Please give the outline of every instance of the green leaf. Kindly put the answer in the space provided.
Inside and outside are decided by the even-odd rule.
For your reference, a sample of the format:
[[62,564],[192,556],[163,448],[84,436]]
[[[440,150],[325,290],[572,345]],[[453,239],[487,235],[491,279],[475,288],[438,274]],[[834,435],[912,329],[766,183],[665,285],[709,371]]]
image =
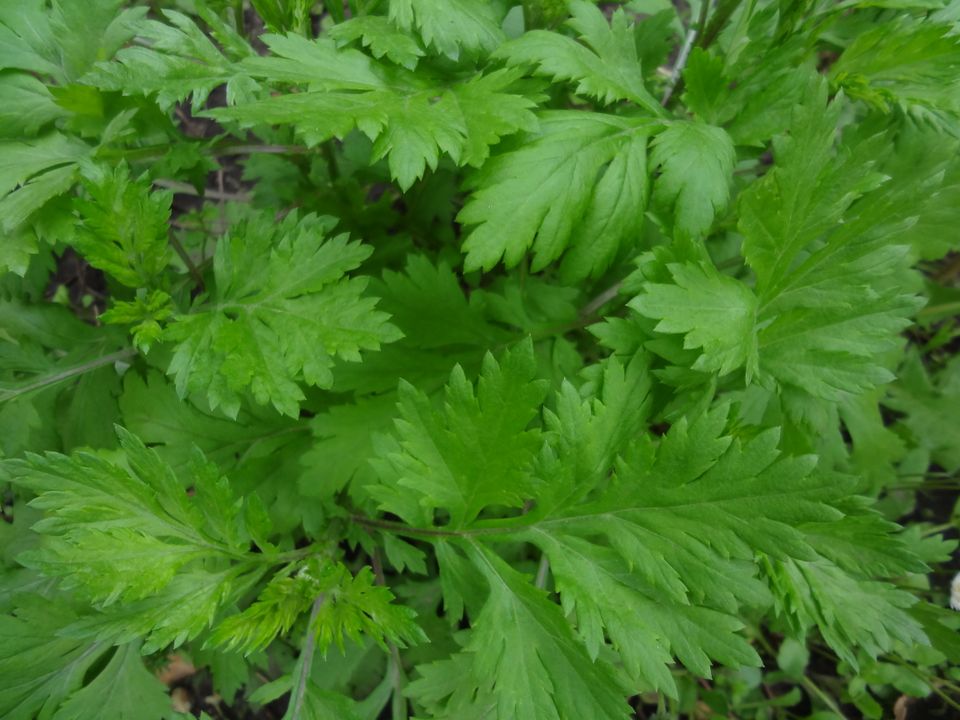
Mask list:
[[545,424],[553,434],[550,444],[536,459],[535,474],[544,481],[538,489],[537,506],[546,514],[582,499],[606,480],[614,466],[619,452],[642,433],[651,408],[651,381],[645,356],[638,354],[623,364],[615,356],[594,367],[590,379],[578,390],[570,381],[564,381],[559,389],[555,410],[545,409]]
[[888,388],[887,396],[883,401],[884,405],[905,415],[899,422],[908,432],[914,445],[928,449],[932,460],[950,474],[960,470],[960,448],[955,441],[955,433],[960,413],[960,362],[953,360],[935,376],[931,378],[917,354],[910,353],[900,371],[900,378]]
[[104,668],[93,681],[70,696],[53,717],[53,720],[96,720],[103,717],[103,711],[107,708],[111,716],[123,720],[138,720],[145,717],[161,720],[174,717],[171,700],[161,682],[144,667],[138,645],[134,643],[119,647]]
[[889,111],[891,105],[896,105],[919,120],[928,122],[955,135],[960,129],[960,45],[951,25],[916,21],[902,17],[894,21],[877,25],[859,34],[831,68],[831,79],[853,97],[860,99],[884,111]]
[[354,49],[337,49],[332,40],[322,39],[311,42],[297,36],[264,36],[274,56],[248,59],[241,66],[256,77],[308,85],[307,91],[275,96],[236,107],[213,110],[208,115],[219,120],[238,120],[242,126],[290,124],[310,146],[334,137],[342,138],[356,127],[373,141],[372,160],[387,158],[391,174],[405,190],[429,168],[436,169],[441,154],[449,155],[457,164],[479,164],[487,157],[488,147],[505,135],[534,128],[533,101],[510,90],[520,76],[517,71],[501,70],[441,86],[426,75],[416,75],[404,69],[376,62]]
[[804,107],[795,110],[789,135],[779,136],[774,143],[775,167],[741,195],[739,201],[739,228],[744,237],[744,255],[757,276],[759,295],[764,298],[776,295],[801,251],[836,225],[847,209],[862,194],[877,187],[883,178],[871,171],[849,153],[834,154],[836,126],[843,104],[837,100],[827,105],[827,86],[822,81],[812,89]]
[[518,264],[529,250],[533,250],[532,270],[541,270],[568,250],[563,269],[572,280],[599,274],[608,267],[622,247],[634,239],[641,226],[648,193],[646,147],[651,128],[648,120],[577,111],[553,111],[542,114],[541,131],[521,147],[493,158],[469,181],[473,192],[457,219],[463,224],[474,226],[462,247],[466,251],[465,268],[489,270],[502,259],[509,268]]
[[631,713],[625,701],[621,678],[607,663],[591,659],[577,639],[558,606],[548,601],[543,591],[533,588],[527,580],[494,554],[477,546],[470,548],[470,557],[488,582],[490,594],[475,622],[465,652],[472,657],[469,681],[492,699],[496,717],[523,717],[559,720],[574,717],[628,718]]
[[57,133],[51,133],[34,140],[0,142],[0,214],[3,232],[9,233],[49,200],[70,188],[75,180],[77,164],[90,154],[90,148],[85,144],[73,138]]
[[77,616],[66,606],[35,595],[23,595],[18,598],[18,606],[14,612],[0,614],[0,713],[11,720],[31,720],[36,717],[51,717],[58,706],[73,692],[80,687],[87,672],[107,650],[106,645],[61,637],[57,632]]
[[35,135],[39,129],[48,123],[68,115],[66,111],[57,105],[47,87],[33,76],[23,73],[0,74],[0,137],[15,138]]
[[904,291],[904,269],[908,248],[892,244],[891,239],[904,225],[910,211],[886,200],[877,190],[884,178],[870,169],[884,146],[885,137],[876,136],[834,153],[835,125],[842,105],[838,99],[824,109],[826,88],[821,83],[814,101],[795,114],[791,134],[775,141],[776,167],[741,195],[739,228],[744,237],[744,254],[757,276],[760,372],[815,397],[835,401],[893,379],[881,360],[883,353],[899,346],[899,332],[910,323],[907,318],[920,306],[917,298]]
[[124,378],[123,392],[119,402],[125,426],[156,451],[160,457],[178,472],[188,471],[193,459],[193,446],[199,448],[208,459],[227,471],[243,464],[244,460],[281,451],[299,429],[291,420],[269,411],[258,414],[241,411],[235,419],[230,420],[179,397],[173,385],[157,372],[152,371],[143,379],[135,372],[128,372]]
[[740,281],[721,274],[710,265],[670,264],[668,268],[675,283],[670,285],[649,283],[644,286],[644,293],[631,301],[630,306],[645,316],[659,321],[655,328],[656,332],[685,334],[684,348],[702,348],[702,353],[693,365],[693,369],[724,374],[746,365],[748,381],[757,371],[757,334],[756,321],[758,302],[752,291]]
[[491,51],[502,41],[503,35],[500,29],[500,20],[494,7],[488,0],[389,0],[389,20],[405,31],[417,30],[425,45],[432,47],[442,54],[454,60],[459,58],[461,50],[468,54]]
[[325,569],[322,575],[314,578],[319,592],[323,594],[322,603],[309,630],[315,634],[318,649],[324,654],[331,645],[336,644],[340,651],[344,652],[344,640],[348,638],[359,644],[363,642],[362,636],[370,637],[386,650],[388,641],[401,648],[426,641],[427,637],[414,620],[416,613],[408,607],[394,603],[394,594],[384,586],[375,584],[374,574],[369,567],[364,567],[354,576],[342,565],[334,564]]
[[816,624],[831,648],[855,669],[859,667],[858,652],[862,651],[874,658],[881,653],[893,651],[899,642],[909,647],[930,644],[920,624],[907,611],[917,601],[912,595],[888,583],[861,580],[825,561],[790,561],[772,564],[768,571],[777,601],[778,612],[784,614],[802,631]]
[[72,243],[90,264],[108,273],[121,283],[132,288],[151,287],[169,262],[168,228],[172,193],[165,191],[152,192],[147,180],[131,180],[128,168],[122,165],[97,181],[84,183],[90,199],[76,201],[75,206],[82,220]]
[[86,77],[86,81],[103,90],[120,91],[127,95],[154,95],[161,109],[170,109],[176,103],[191,96],[194,109],[201,109],[213,89],[226,84],[227,98],[230,103],[251,98],[257,85],[235,64],[241,59],[254,54],[246,41],[233,33],[210,12],[203,13],[209,24],[213,23],[221,41],[222,50],[187,16],[174,10],[162,9],[162,15],[170,24],[150,19],[141,19],[134,27],[143,44],[121,49],[112,61],[98,63]]
[[[211,623],[219,605],[250,587],[272,560],[272,547],[263,547],[264,554],[250,552],[250,537],[245,526],[244,501],[235,497],[226,479],[198,457],[190,469],[191,498],[170,468],[130,432],[117,428],[123,453],[122,462],[89,453],[30,455],[24,460],[6,461],[2,468],[10,481],[37,494],[31,505],[46,511],[46,517],[33,528],[45,538],[40,548],[22,554],[18,560],[60,581],[64,588],[74,589],[106,611],[102,616],[81,620],[74,629],[81,637],[90,634],[121,642],[150,634],[150,648],[186,641]],[[233,561],[218,571],[204,563]]]
[[330,28],[327,34],[341,45],[359,41],[369,49],[374,58],[379,59],[385,57],[393,62],[410,70],[415,70],[419,59],[426,54],[413,37],[399,30],[386,18],[379,16],[368,15],[354,17]]
[[146,355],[153,344],[159,340],[162,334],[162,324],[173,316],[172,299],[166,292],[159,290],[152,290],[148,295],[143,288],[138,288],[135,300],[130,302],[124,301],[115,301],[112,307],[100,316],[104,322],[112,324],[132,324],[130,331],[133,337],[134,346]]
[[575,0],[568,5],[572,16],[566,23],[580,36],[582,44],[560,33],[542,30],[533,30],[503,45],[495,54],[512,65],[534,65],[538,73],[555,79],[577,82],[576,92],[608,104],[620,100],[629,100],[657,116],[664,114],[661,106],[644,86],[643,71],[638,57],[633,25],[621,7],[612,14],[609,24],[602,11],[595,4],[581,0]]
[[723,129],[697,122],[676,122],[669,125],[651,142],[651,168],[659,168],[660,174],[654,185],[653,203],[673,211],[675,230],[686,236],[697,237],[708,233],[716,216],[726,210],[736,157],[732,140]]
[[[483,369],[475,390],[458,365],[451,374],[442,411],[434,409],[428,397],[408,384],[401,383],[398,405],[402,419],[396,423],[401,442],[398,448],[385,454],[380,463],[380,476],[387,487],[371,488],[383,508],[404,517],[412,498],[418,498],[421,508],[410,520],[417,522],[422,512],[441,507],[450,513],[449,527],[458,528],[471,523],[484,508],[493,505],[519,507],[532,490],[529,464],[540,443],[538,431],[527,429],[537,414],[546,390],[545,383],[534,379],[536,369],[531,344],[523,343],[505,356],[499,364],[490,354],[484,360]],[[403,501],[394,493],[404,493]]]
[[[117,376],[115,364],[129,359],[132,351],[123,348],[123,338],[111,329],[96,328],[79,319],[69,310],[49,303],[34,305],[17,302],[0,302],[0,364],[0,417],[3,421],[0,446],[8,455],[17,455],[24,451],[97,442],[112,446],[115,435],[111,423],[116,418],[115,387]],[[60,438],[56,432],[65,426],[69,427]],[[96,408],[96,415],[86,414],[92,406]],[[73,424],[77,417],[84,417],[80,425]]]
[[274,576],[255,601],[240,614],[227,617],[217,625],[210,637],[209,644],[222,647],[227,650],[241,650],[246,655],[265,648],[279,635],[286,634],[302,614],[310,609],[318,590],[316,581],[311,577],[307,566],[303,566],[295,575],[291,576],[281,573]]
[[48,9],[47,4],[36,0],[25,0],[25,2],[9,2],[0,7],[0,69],[13,68],[49,76],[61,84],[77,81],[97,60],[109,58],[133,35],[132,27],[147,11],[143,8],[133,8],[118,12],[121,0],[105,0],[92,5],[81,0],[54,0]]
[[[359,362],[361,350],[376,350],[382,344],[398,339],[399,331],[387,322],[387,314],[375,311],[376,299],[362,297],[367,279],[343,276],[360,265],[372,250],[342,234],[328,240],[329,219],[291,214],[278,224],[270,212],[251,217],[217,244],[214,262],[215,288],[209,300],[201,298],[188,314],[180,314],[165,332],[165,338],[179,343],[167,371],[174,376],[181,397],[191,392],[204,393],[213,409],[221,408],[234,419],[240,409],[241,393],[249,392],[258,404],[272,404],[279,412],[296,418],[303,395],[297,381],[325,388],[332,384],[333,357]],[[263,276],[248,273],[252,267],[262,268]]]

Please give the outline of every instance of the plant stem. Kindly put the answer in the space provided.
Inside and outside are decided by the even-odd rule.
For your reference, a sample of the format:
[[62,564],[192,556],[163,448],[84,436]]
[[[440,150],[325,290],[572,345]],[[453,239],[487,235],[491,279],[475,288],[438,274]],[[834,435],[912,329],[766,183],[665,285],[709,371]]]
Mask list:
[[719,0],[715,13],[709,24],[699,38],[698,46],[706,50],[716,39],[726,24],[730,17],[740,4],[740,0]]
[[692,49],[697,38],[705,32],[710,5],[713,0],[701,0],[700,12],[696,24],[688,29],[685,39],[670,75],[661,103],[666,108],[675,92],[679,94],[683,88],[682,73],[685,67]]
[[817,696],[830,710],[843,720],[848,720],[839,707],[834,699],[830,696],[808,677],[803,676],[801,680],[802,684],[811,692]]
[[168,179],[161,179],[153,180],[153,184],[158,187],[171,190],[176,193],[183,194],[215,200],[220,200],[240,202],[247,202],[251,199],[249,194],[243,193],[231,193],[220,190],[206,189],[199,191],[191,184]]
[[311,610],[304,644],[299,665],[299,672],[291,696],[290,709],[288,715],[288,720],[300,720],[304,702],[315,650],[316,636],[313,626],[325,599],[325,594],[321,593],[315,599]]
[[198,288],[202,291],[204,287],[203,279],[197,267],[190,257],[181,243],[174,233],[170,232],[168,236],[172,246],[186,266],[191,276],[194,280]]
[[[391,699],[391,720],[408,720],[409,716],[407,700],[402,693],[407,681],[397,646],[392,641],[388,641],[388,647],[390,654],[388,666],[388,675],[393,689]],[[371,555],[371,561],[377,585],[386,586],[386,582],[379,548],[375,548]]]
[[623,280],[617,282],[599,294],[584,306],[579,313],[582,317],[591,317],[607,303],[617,297],[623,285]]
[[[304,146],[294,145],[264,144],[252,144],[229,138],[203,148],[202,143],[195,143],[203,154],[214,156],[246,155],[259,153],[266,154],[300,154],[307,153],[310,149]],[[131,148],[107,148],[97,151],[98,158],[106,159],[147,160],[163,156],[168,153],[173,143],[162,143],[153,145]]]
[[549,559],[545,553],[541,555],[541,556],[534,584],[538,589],[545,589],[549,573]]
[[115,362],[127,359],[136,355],[136,350],[131,347],[112,353],[41,378],[19,388],[13,389],[0,389],[0,403],[12,400],[22,395],[63,381],[86,373]]
[[454,531],[449,531],[437,528],[419,528],[411,527],[401,523],[356,515],[352,515],[350,520],[369,529],[376,529],[388,531],[396,534],[427,538],[434,537],[461,537],[465,534]]
[[954,301],[956,302],[951,302],[928,306],[918,311],[917,316],[918,317],[930,315],[936,315],[942,313],[951,313],[960,312],[960,301]]

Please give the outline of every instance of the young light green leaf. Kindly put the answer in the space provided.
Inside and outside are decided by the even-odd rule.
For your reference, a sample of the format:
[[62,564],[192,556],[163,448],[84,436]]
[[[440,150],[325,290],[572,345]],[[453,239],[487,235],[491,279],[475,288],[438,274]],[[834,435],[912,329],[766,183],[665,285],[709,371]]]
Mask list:
[[348,638],[359,645],[365,636],[373,639],[381,648],[386,649],[388,641],[401,648],[427,641],[427,636],[415,621],[416,613],[409,607],[395,603],[393,593],[383,585],[377,585],[371,568],[365,566],[354,576],[340,563],[331,565],[315,578],[318,594],[323,594],[323,601],[308,632],[315,633],[318,649],[324,654],[333,643],[343,652],[344,640]]
[[[246,590],[273,561],[271,545],[262,547],[263,553],[251,553],[243,500],[235,497],[226,479],[215,468],[197,457],[190,470],[191,497],[169,466],[132,434],[118,427],[123,460],[111,460],[91,453],[28,455],[27,459],[6,461],[2,468],[10,481],[37,494],[31,505],[48,513],[33,529],[45,537],[40,547],[20,555],[19,562],[35,568],[96,603],[104,614],[79,621],[73,631],[83,638],[92,635],[118,643],[148,635],[150,648],[186,641],[205,629],[212,621],[219,606]],[[227,561],[226,569],[214,570],[211,563]]]
[[170,252],[168,238],[172,193],[165,191],[152,192],[148,182],[131,178],[127,167],[123,164],[97,181],[84,183],[90,199],[76,201],[74,205],[82,218],[72,244],[94,266],[108,273],[121,283],[131,288],[146,288],[152,286],[169,261]]

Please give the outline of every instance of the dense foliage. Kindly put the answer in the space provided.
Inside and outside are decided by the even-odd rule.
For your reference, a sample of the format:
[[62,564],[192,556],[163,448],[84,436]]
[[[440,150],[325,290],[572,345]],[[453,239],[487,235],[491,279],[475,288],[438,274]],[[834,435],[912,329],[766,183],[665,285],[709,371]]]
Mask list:
[[4,490],[0,602],[0,716],[13,720],[157,720],[185,716],[155,672],[173,659],[191,666],[192,712],[217,717],[581,720],[650,717],[830,718],[859,713],[872,718],[931,693],[960,711],[960,640],[948,600],[953,510],[928,494],[954,486],[960,465],[960,261],[960,3],[956,0],[642,0],[597,4],[588,0],[248,0],[0,0],[0,481]]

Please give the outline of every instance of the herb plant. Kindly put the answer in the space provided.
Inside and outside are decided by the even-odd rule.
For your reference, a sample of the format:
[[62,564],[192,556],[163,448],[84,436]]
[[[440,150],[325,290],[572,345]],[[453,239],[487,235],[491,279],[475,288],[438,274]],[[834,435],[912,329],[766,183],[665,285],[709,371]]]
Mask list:
[[[926,493],[953,487],[960,464],[960,289],[960,4],[955,0],[642,0],[599,4],[585,0],[248,0],[0,0],[0,479],[4,487],[0,592],[0,716],[7,718],[154,720],[204,713],[211,717],[580,720],[659,717],[821,718],[889,713],[898,697],[937,695],[957,709],[958,623],[948,608],[951,508],[928,523]],[[177,707],[156,673],[174,658],[189,663],[210,697]]]

